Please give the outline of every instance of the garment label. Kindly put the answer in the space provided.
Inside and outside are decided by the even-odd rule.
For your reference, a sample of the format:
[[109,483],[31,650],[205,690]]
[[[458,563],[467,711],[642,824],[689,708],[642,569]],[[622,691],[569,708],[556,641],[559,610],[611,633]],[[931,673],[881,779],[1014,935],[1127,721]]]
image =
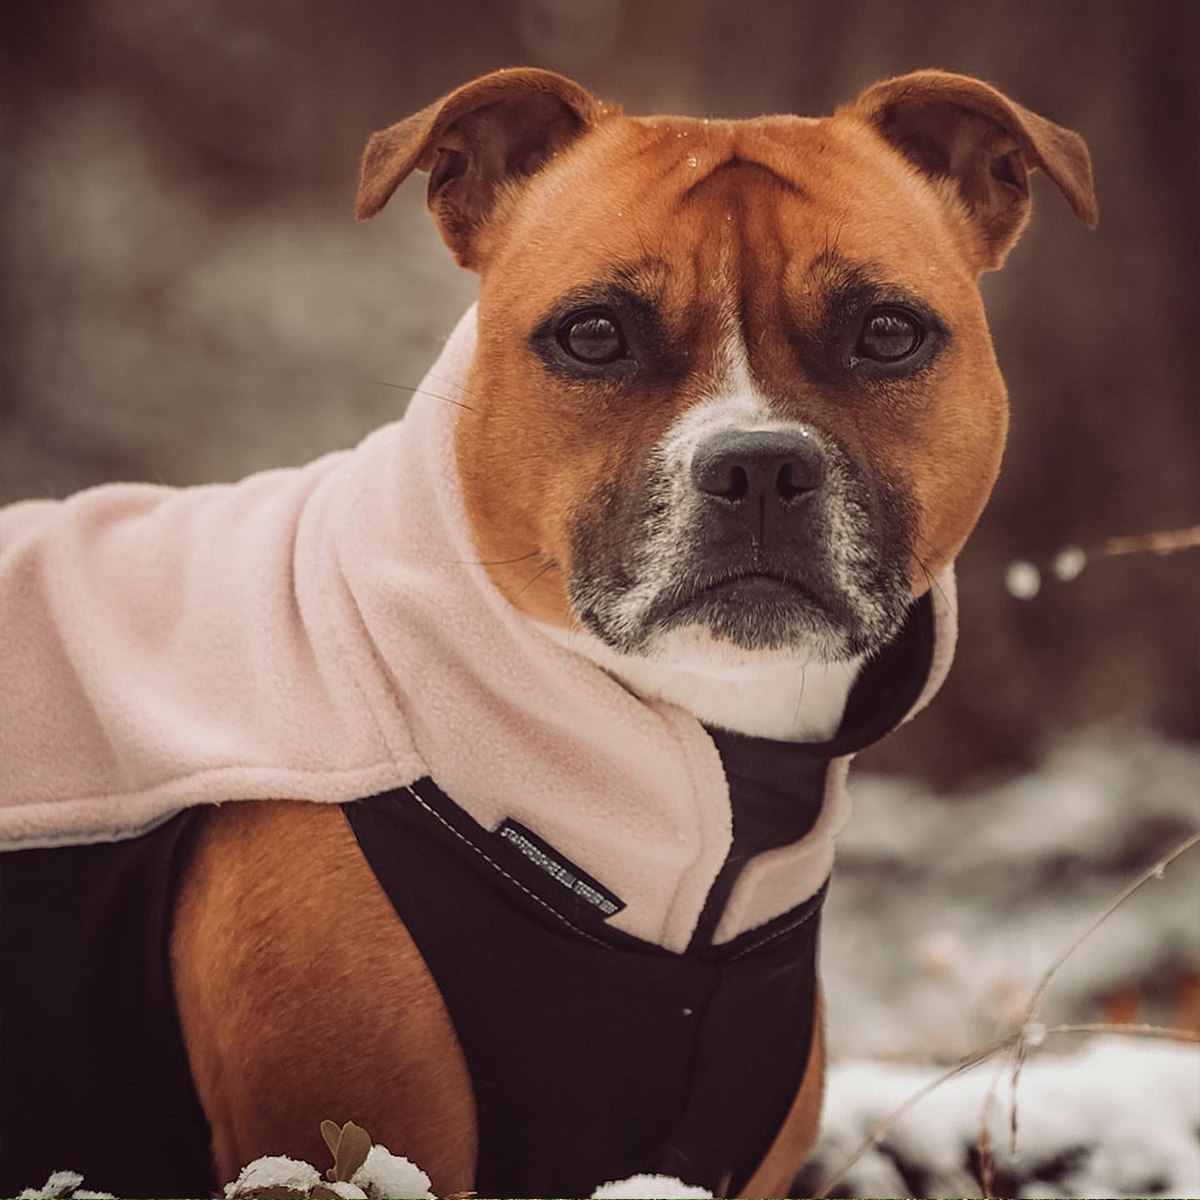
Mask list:
[[579,898],[592,905],[606,917],[610,917],[626,907],[623,901],[597,881],[572,863],[540,837],[516,821],[507,818],[496,830],[497,835],[512,846],[559,884]]

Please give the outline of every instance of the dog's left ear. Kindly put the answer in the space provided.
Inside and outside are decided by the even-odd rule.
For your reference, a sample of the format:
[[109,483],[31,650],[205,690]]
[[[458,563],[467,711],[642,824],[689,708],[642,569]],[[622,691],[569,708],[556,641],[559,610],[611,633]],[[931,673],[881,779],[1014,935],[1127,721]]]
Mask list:
[[359,219],[375,215],[413,169],[429,172],[428,203],[444,239],[462,266],[478,268],[481,262],[478,241],[503,187],[533,175],[553,156],[604,117],[620,111],[570,79],[550,71],[531,68],[499,70],[471,81],[414,115],[370,137],[363,156],[356,206]]
[[1041,167],[1062,191],[1078,217],[1093,228],[1098,220],[1090,157],[1083,138],[1026,109],[981,80],[937,70],[924,70],[878,83],[864,92],[849,110],[869,123],[927,177],[951,180],[981,236],[980,270],[999,268],[1030,215],[1029,170]]

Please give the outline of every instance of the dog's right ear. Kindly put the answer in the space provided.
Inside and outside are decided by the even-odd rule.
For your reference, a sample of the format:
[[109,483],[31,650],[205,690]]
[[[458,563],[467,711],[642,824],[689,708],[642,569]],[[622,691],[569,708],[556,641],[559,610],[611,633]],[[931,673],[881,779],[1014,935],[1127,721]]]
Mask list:
[[582,86],[554,72],[529,67],[496,71],[464,85],[411,117],[371,136],[363,155],[356,206],[359,219],[374,216],[413,169],[429,172],[428,203],[444,239],[461,265],[478,269],[481,259],[476,242],[503,186],[534,174],[554,155],[603,118],[620,110],[603,102]]

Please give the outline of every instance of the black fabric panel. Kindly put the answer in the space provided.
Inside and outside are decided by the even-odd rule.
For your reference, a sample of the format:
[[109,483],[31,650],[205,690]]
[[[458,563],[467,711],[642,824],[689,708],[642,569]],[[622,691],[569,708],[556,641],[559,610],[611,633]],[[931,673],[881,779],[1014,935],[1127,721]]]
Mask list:
[[69,1169],[83,1173],[86,1187],[126,1197],[203,1197],[212,1194],[217,1184],[211,1165],[209,1129],[193,1087],[175,1007],[168,957],[169,930],[177,884],[187,855],[196,810],[186,811],[141,837],[115,843],[0,853],[0,1195],[13,1196],[25,1187],[40,1187],[52,1170]]
[[928,680],[936,643],[935,619],[931,592],[927,592],[911,605],[900,631],[890,643],[865,663],[852,688],[838,733],[829,742],[809,744],[803,748],[808,754],[829,758],[858,752],[879,741],[894,729],[911,710]]
[[719,947],[679,956],[608,927],[589,904],[566,911],[571,898],[518,852],[467,817],[429,781],[343,807],[364,854],[429,965],[455,1025],[474,1085],[481,1145],[475,1190],[484,1196],[587,1196],[601,1182],[647,1171],[668,1171],[710,1189],[741,1184],[760,1163],[789,1109],[806,1067],[812,1033],[819,895],[792,914]]
[[[730,793],[733,837],[730,850],[708,894],[693,935],[690,950],[709,945],[733,889],[747,861],[761,853],[798,841],[812,830],[822,807],[829,760],[805,756],[798,759],[786,754],[786,744],[710,729],[724,766]],[[783,756],[775,748],[785,746]]]

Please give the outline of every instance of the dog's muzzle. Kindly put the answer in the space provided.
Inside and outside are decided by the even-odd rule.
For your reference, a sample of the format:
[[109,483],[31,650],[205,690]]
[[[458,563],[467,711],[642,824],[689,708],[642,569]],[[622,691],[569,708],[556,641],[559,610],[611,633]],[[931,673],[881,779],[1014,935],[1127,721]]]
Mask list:
[[[832,662],[878,647],[895,631],[911,594],[906,572],[909,535],[895,487],[879,488],[833,443],[808,426],[793,423],[761,428],[726,427],[707,432],[688,447],[661,447],[623,497],[609,493],[577,527],[571,597],[583,623],[615,650],[654,655],[664,635],[687,626],[698,626],[744,650],[792,651]],[[891,499],[890,509],[878,500],[882,492]]]

